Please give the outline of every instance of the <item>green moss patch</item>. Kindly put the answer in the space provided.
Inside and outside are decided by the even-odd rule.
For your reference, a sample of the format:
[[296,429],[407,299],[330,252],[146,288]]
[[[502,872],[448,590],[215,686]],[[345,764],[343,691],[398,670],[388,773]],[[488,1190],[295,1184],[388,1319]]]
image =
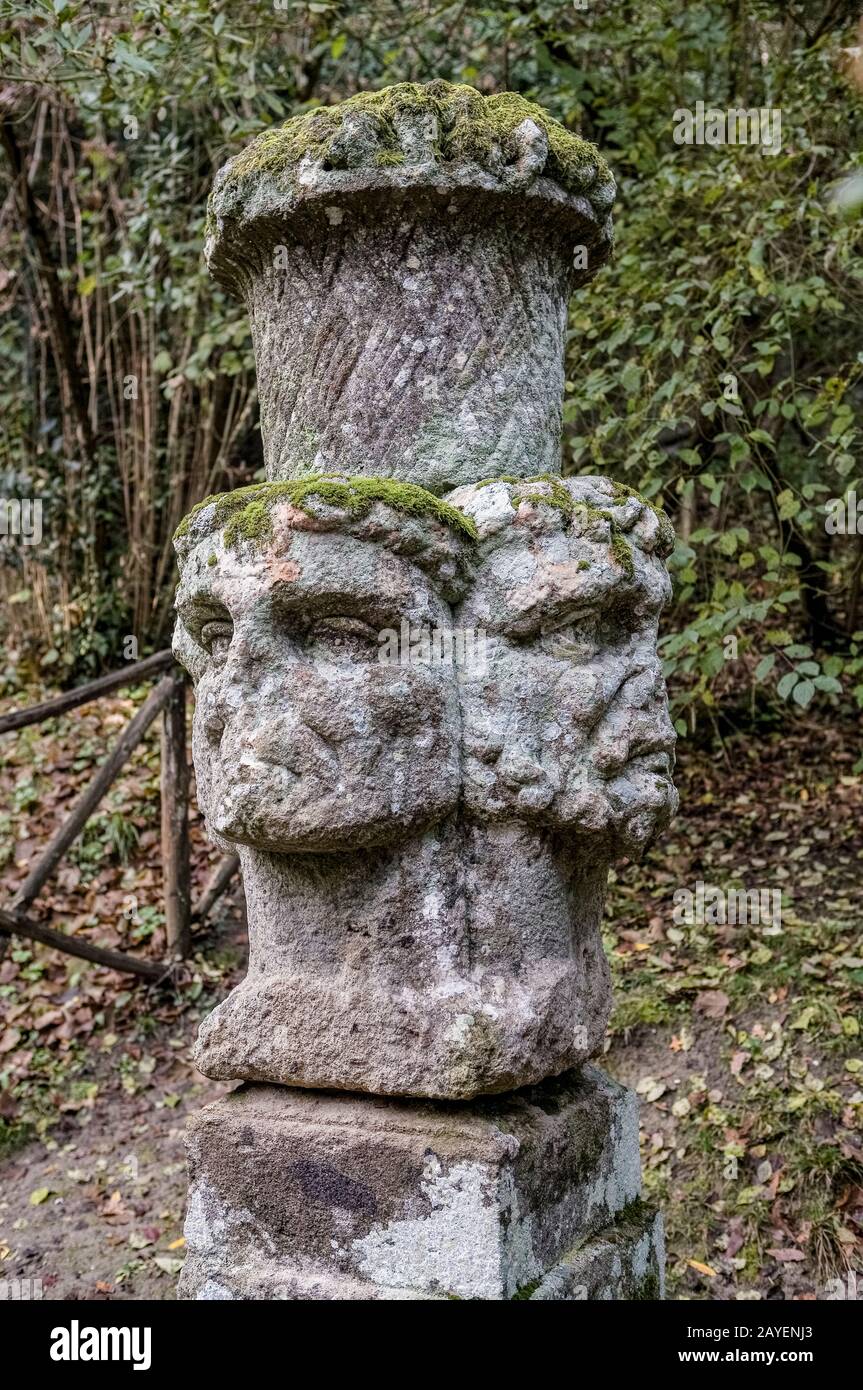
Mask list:
[[[554,507],[569,518],[577,514],[591,521],[606,521],[610,526],[612,555],[630,580],[634,577],[635,571],[631,545],[613,512],[573,498],[560,477],[545,473],[520,481],[507,476],[497,479],[485,480],[482,486],[498,481],[519,484],[511,498],[512,506],[517,509],[523,501]],[[625,484],[613,482],[614,497],[622,502],[631,496],[654,512],[659,522],[658,553],[666,557],[674,548],[675,534],[667,515],[652,502]],[[548,491],[527,490],[529,485],[542,482],[548,484]],[[581,562],[580,568],[588,566]]]
[[421,517],[430,517],[445,524],[471,540],[477,540],[477,532],[473,522],[463,513],[418,485],[382,478],[333,475],[315,475],[306,478],[257,484],[209,497],[194,507],[177,529],[174,540],[180,540],[189,535],[195,519],[207,508],[214,507],[212,529],[225,529],[225,544],[233,546],[244,540],[264,540],[272,533],[272,508],[277,502],[285,501],[302,510],[308,511],[308,501],[312,498],[357,516],[366,514],[375,502],[380,502],[404,514]]
[[320,107],[289,119],[283,126],[262,133],[232,160],[229,177],[234,182],[262,172],[277,174],[292,170],[307,154],[331,168],[344,168],[357,157],[357,143],[339,140],[347,116],[364,116],[370,125],[378,147],[369,156],[378,165],[403,163],[406,157],[398,135],[397,123],[402,116],[433,116],[437,124],[436,155],[441,162],[469,160],[491,169],[513,161],[519,153],[512,133],[528,117],[546,133],[549,148],[545,173],[571,193],[585,192],[598,178],[607,182],[611,173],[595,146],[577,136],[535,104],[512,92],[485,97],[470,86],[437,81],[426,84],[402,83],[374,92],[362,92],[336,106]]

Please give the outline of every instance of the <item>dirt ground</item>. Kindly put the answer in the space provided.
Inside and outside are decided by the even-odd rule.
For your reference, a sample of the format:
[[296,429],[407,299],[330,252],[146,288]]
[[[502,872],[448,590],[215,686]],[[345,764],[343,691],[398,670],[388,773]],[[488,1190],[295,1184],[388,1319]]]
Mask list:
[[[200,1078],[185,1080],[183,1098],[174,1108],[154,1106],[148,1097],[118,1097],[101,1118],[81,1126],[61,1125],[54,1132],[50,1147],[37,1142],[22,1147],[2,1164],[2,1196],[0,1200],[0,1248],[8,1252],[1,1267],[5,1279],[41,1280],[43,1298],[74,1300],[172,1300],[183,1256],[182,1231],[187,1189],[183,1137],[185,1117],[226,1089]],[[154,1073],[154,1085],[169,1080]]]

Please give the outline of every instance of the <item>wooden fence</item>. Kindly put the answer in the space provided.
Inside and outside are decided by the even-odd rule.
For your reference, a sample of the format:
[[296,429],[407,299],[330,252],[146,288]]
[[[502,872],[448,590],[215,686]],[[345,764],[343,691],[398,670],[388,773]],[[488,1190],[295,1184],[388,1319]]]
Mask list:
[[[186,679],[176,666],[171,650],[167,650],[27,709],[0,715],[0,735],[44,721],[119,689],[151,677],[161,677],[146,700],[132,718],[92,780],[49,841],[7,908],[0,908],[0,934],[34,940],[80,958],[155,981],[168,977],[177,963],[190,955],[193,924],[204,920],[238,868],[237,855],[226,855],[215,869],[197,903],[191,904],[188,820],[189,768],[186,747]],[[105,948],[42,925],[29,917],[29,909],[155,719],[161,715],[161,843],[168,960],[161,962],[143,960],[124,952]]]

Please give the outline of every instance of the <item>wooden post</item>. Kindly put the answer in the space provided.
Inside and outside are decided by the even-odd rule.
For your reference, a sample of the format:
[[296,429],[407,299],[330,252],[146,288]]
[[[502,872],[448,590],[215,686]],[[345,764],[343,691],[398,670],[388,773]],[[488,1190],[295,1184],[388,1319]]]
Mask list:
[[225,890],[239,867],[240,862],[237,854],[230,854],[223,857],[213,871],[200,897],[192,909],[192,922],[198,922],[205,920],[213,906]]
[[161,734],[161,834],[167,945],[169,959],[186,959],[191,951],[190,874],[188,820],[189,768],[186,751],[186,681],[182,678],[174,678],[172,691],[164,709]]
[[49,928],[33,921],[21,912],[9,912],[0,908],[0,931],[3,935],[3,945],[9,936],[15,935],[25,939],[36,941],[70,955],[93,962],[114,970],[134,974],[153,981],[163,980],[171,974],[172,965],[135,958],[124,953],[97,946],[89,942]]
[[13,907],[24,909],[35,899],[44,883],[50,878],[58,864],[122,769],[134,749],[170,697],[174,677],[165,676],[151,693],[124,731],[108,757],[63,824],[55,834],[21,886],[13,901]]

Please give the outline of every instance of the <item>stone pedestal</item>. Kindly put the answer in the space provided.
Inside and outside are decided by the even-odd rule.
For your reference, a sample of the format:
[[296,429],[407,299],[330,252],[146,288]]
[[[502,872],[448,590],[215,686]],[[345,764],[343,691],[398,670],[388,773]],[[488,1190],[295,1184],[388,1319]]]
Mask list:
[[656,644],[673,533],[655,505],[608,478],[560,478],[560,427],[568,298],[609,256],[614,183],[598,152],[521,98],[435,83],[367,94],[264,133],[219,172],[211,199],[206,254],[212,273],[248,305],[257,361],[268,481],[201,502],[179,528],[176,654],[195,680],[194,755],[199,802],[214,842],[240,853],[249,919],[249,975],[202,1023],[195,1059],[206,1076],[247,1083],[192,1124],[186,1298],[570,1300],[661,1296],[662,1251],[660,1219],[641,1204],[635,1100],[589,1064],[601,1052],[611,999],[600,931],[608,867],[620,853],[638,854],[674,813],[673,736]]
[[658,1297],[661,1278],[661,1233],[656,1214],[641,1204],[637,1098],[590,1066],[508,1096],[466,1103],[385,1100],[249,1084],[204,1110],[192,1123],[189,1139],[191,1186],[186,1233],[188,1254],[180,1289],[184,1297],[209,1299],[359,1299],[452,1298],[488,1300]]

